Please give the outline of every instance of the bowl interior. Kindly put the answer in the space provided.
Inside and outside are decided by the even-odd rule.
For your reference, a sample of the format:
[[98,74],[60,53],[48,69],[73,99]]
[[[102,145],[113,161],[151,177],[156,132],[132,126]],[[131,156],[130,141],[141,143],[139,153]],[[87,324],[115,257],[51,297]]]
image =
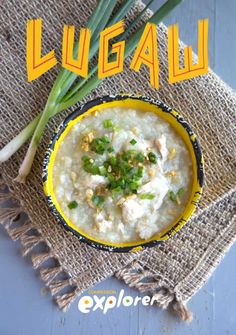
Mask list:
[[[81,108],[70,115],[61,125],[51,141],[46,159],[44,171],[44,190],[51,208],[53,212],[66,229],[70,231],[84,241],[87,242],[93,246],[111,250],[113,249],[131,251],[139,250],[146,246],[150,246],[167,239],[178,231],[188,220],[194,211],[202,192],[203,180],[203,160],[200,147],[196,136],[188,125],[178,113],[161,103],[142,97],[116,96],[115,98],[107,97],[86,104]],[[97,111],[101,113],[104,108],[110,108],[112,107],[120,107],[136,109],[146,112],[152,112],[167,121],[181,137],[185,143],[189,151],[192,162],[193,172],[193,178],[191,194],[183,212],[175,221],[171,222],[166,229],[156,234],[149,239],[132,242],[118,243],[114,243],[99,240],[85,233],[68,219],[63,212],[56,198],[53,187],[52,178],[52,169],[58,149],[61,143],[70,130],[73,125],[81,121],[84,117]]]

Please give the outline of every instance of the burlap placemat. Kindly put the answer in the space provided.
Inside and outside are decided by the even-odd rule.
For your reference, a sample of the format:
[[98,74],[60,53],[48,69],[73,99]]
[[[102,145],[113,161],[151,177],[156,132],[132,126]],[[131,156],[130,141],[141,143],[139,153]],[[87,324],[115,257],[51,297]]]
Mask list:
[[[167,46],[167,29],[162,23],[158,28],[158,38],[160,69],[160,90],[150,89],[148,71],[144,68],[137,74],[127,67],[122,74],[105,80],[86,100],[102,95],[126,92],[141,93],[158,99],[175,108],[189,121],[200,140],[205,158],[206,182],[200,208],[194,218],[178,233],[168,241],[154,248],[131,254],[115,254],[99,251],[79,242],[76,238],[65,232],[62,226],[57,223],[49,210],[44,197],[41,178],[42,164],[45,149],[54,130],[69,111],[63,113],[52,120],[46,130],[26,186],[13,181],[27,148],[26,145],[8,161],[1,166],[2,186],[1,198],[3,202],[0,219],[13,239],[21,239],[23,247],[23,255],[31,254],[33,266],[38,269],[41,277],[54,296],[60,308],[67,309],[76,296],[96,283],[114,274],[131,286],[154,295],[158,305],[164,308],[171,304],[183,320],[190,319],[190,315],[185,305],[186,301],[201,287],[235,239],[236,235],[235,215],[235,157],[234,146],[236,98],[232,90],[211,71],[208,75],[172,85],[168,85]],[[74,24],[79,28],[84,25],[95,4],[94,0],[80,1],[4,0],[0,3],[1,15],[1,66],[0,70],[1,78],[1,145],[5,144],[29,122],[43,108],[58,67],[31,83],[27,83],[25,65],[25,28],[27,18],[43,17],[43,45],[45,53],[55,47],[59,60],[60,54],[63,24]],[[139,1],[130,13],[128,21],[143,7]],[[8,209],[8,199],[17,200]],[[56,261],[52,267],[50,260]],[[19,215],[24,218],[18,222]],[[24,213],[30,218],[26,220]],[[181,51],[184,45],[180,43]]]

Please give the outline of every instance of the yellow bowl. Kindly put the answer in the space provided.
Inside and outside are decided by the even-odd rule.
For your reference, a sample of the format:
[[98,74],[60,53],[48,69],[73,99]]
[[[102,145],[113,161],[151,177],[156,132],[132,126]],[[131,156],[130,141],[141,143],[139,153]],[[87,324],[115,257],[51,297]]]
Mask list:
[[[43,176],[44,189],[50,208],[57,219],[64,227],[81,241],[87,243],[93,247],[104,250],[115,252],[130,252],[142,250],[144,248],[154,246],[174,235],[187,222],[194,211],[201,195],[204,180],[203,159],[200,146],[196,136],[186,121],[174,110],[162,103],[153,99],[141,96],[127,95],[118,95],[114,96],[107,96],[93,100],[81,106],[64,120],[55,133],[50,143],[44,159]],[[58,203],[53,189],[52,178],[52,169],[58,148],[68,132],[74,124],[80,122],[85,116],[102,109],[112,107],[124,107],[138,109],[144,112],[153,112],[168,122],[183,139],[190,153],[193,169],[193,177],[192,190],[188,201],[182,213],[174,222],[170,222],[168,228],[156,234],[149,239],[144,241],[142,240],[133,242],[117,243],[106,242],[98,240],[84,232],[70,221],[63,212]]]

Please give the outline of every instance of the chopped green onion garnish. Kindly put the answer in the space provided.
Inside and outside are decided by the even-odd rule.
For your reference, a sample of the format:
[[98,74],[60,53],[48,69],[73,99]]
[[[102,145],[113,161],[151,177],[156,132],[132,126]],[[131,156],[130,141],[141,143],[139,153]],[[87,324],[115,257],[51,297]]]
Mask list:
[[114,152],[114,148],[112,146],[107,149],[107,150],[109,153]]
[[113,125],[113,130],[117,132],[121,131],[122,128],[120,126],[116,125],[114,127]]
[[134,181],[130,183],[129,186],[131,190],[131,191],[136,192],[137,192],[138,186],[139,188],[139,183]]
[[172,201],[176,201],[176,196],[174,192],[173,191],[169,191],[168,194],[170,200]]
[[148,155],[149,161],[152,163],[156,164],[157,163],[157,159],[156,155],[152,152],[149,152]]
[[138,142],[134,139],[132,139],[130,142],[130,144],[134,145]]
[[126,152],[130,155],[136,155],[137,153],[137,151],[135,150],[129,150]]
[[117,180],[117,185],[119,185],[123,190],[125,188],[126,182],[124,177],[120,178]]
[[111,189],[112,190],[116,188],[118,185],[116,180],[111,180],[108,186],[110,190]]
[[74,209],[78,207],[78,204],[75,200],[73,201],[68,204],[68,208],[70,209]]
[[85,171],[94,175],[99,174],[99,167],[95,165],[88,163],[90,164],[84,164],[83,168],[84,168]]
[[102,155],[103,154],[104,154],[106,148],[106,144],[109,144],[110,142],[109,138],[106,136],[104,136],[100,138],[95,138],[91,143],[91,149],[97,153]]
[[102,155],[103,153],[104,155],[105,149],[103,145],[97,145],[96,147],[96,151],[97,153]]
[[113,127],[113,123],[111,119],[106,119],[108,120],[104,120],[103,123],[104,128],[112,128]]
[[146,199],[144,200],[148,199],[146,200],[151,200],[155,198],[155,195],[150,193],[146,193],[142,194],[138,197],[143,200]]
[[98,139],[94,139],[91,144],[91,146],[92,150],[99,154],[104,154],[105,150],[105,144],[103,143]]
[[141,178],[143,176],[143,172],[144,168],[141,166],[138,167],[137,176]]
[[123,152],[122,157],[123,160],[127,162],[131,159],[131,155],[127,152]]
[[[107,159],[101,166],[97,166],[92,158],[88,156],[83,156],[82,159],[84,163],[83,167],[85,171],[94,175],[100,175],[107,178],[107,183],[105,186],[113,193],[118,193],[123,192],[124,195],[128,195],[133,193],[137,193],[138,189],[142,183],[142,179],[144,172],[146,160],[145,154],[134,149],[111,154],[114,150],[113,146],[107,144],[110,142],[108,135],[102,137],[95,138],[90,145],[90,148],[98,154],[103,154],[105,151],[110,153]],[[150,163],[157,163],[157,156],[152,152],[149,152],[148,156]],[[145,194],[140,197],[143,199],[152,199],[154,195]],[[131,139],[130,143],[133,145],[137,143],[135,139]]]
[[107,177],[109,181],[110,182],[116,181],[115,180],[115,176],[112,175],[114,174],[108,173]]
[[121,192],[121,188],[122,187],[118,186],[117,187],[113,189],[113,193],[114,192],[118,193]]
[[115,166],[117,164],[117,160],[116,156],[113,156],[109,158],[109,163],[113,166]]
[[90,157],[88,156],[83,156],[82,159],[84,162],[84,163],[88,163],[90,161]]
[[107,138],[109,137],[105,135],[99,139],[105,144],[109,144],[110,142],[109,138]]
[[121,162],[119,166],[120,170],[123,174],[126,174],[131,171],[133,167],[128,163],[126,161],[122,161],[124,162]]
[[182,186],[177,192],[178,197],[179,196],[182,196],[185,192],[185,190]]
[[107,174],[107,170],[105,166],[101,166],[97,169],[99,170],[99,175],[104,176],[108,175]]
[[145,157],[142,153],[138,153],[135,158],[137,158],[135,159],[139,162],[144,162],[145,158]]
[[100,209],[102,209],[104,205],[104,203],[105,201],[103,196],[95,195],[93,195],[92,200],[93,204]]

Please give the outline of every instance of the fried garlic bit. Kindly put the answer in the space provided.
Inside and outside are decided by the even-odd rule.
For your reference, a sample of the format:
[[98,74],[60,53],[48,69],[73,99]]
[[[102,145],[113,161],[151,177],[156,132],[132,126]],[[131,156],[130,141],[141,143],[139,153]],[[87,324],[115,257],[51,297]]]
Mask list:
[[151,177],[153,177],[155,175],[155,171],[153,169],[149,169],[148,171],[148,175]]
[[131,130],[134,135],[138,135],[138,129],[135,127],[134,126]]
[[174,179],[176,179],[177,175],[177,172],[173,170],[174,171],[168,171],[166,174],[166,176],[171,177]]
[[134,198],[138,197],[134,194],[133,194],[120,198],[116,204],[118,206],[122,206],[126,200],[132,199],[136,199]]
[[87,189],[86,192],[86,197],[87,199],[91,199],[93,195],[93,190],[91,189]]
[[96,192],[94,192],[98,195],[103,195],[108,192],[107,191],[107,190],[105,186],[106,185],[98,185],[96,188]]
[[95,207],[92,202],[92,198],[94,193],[92,189],[87,189],[85,193],[87,202],[88,202],[88,204],[91,208],[95,208]]
[[173,159],[176,155],[176,149],[175,148],[171,148],[169,151],[168,158],[169,160]]
[[117,206],[121,206],[125,201],[126,200],[123,196],[122,198],[120,198],[116,204]]
[[179,206],[181,203],[180,197],[177,195],[176,197],[176,201]]
[[75,182],[76,180],[77,175],[76,174],[75,172],[71,171],[70,174],[72,181]]
[[130,194],[132,195],[127,195],[125,198],[125,200],[128,200],[137,198],[137,195],[135,194]]
[[81,147],[83,151],[87,152],[91,149],[90,148],[89,144],[93,141],[94,137],[94,134],[92,130],[91,132],[90,132],[83,136],[82,141]]

